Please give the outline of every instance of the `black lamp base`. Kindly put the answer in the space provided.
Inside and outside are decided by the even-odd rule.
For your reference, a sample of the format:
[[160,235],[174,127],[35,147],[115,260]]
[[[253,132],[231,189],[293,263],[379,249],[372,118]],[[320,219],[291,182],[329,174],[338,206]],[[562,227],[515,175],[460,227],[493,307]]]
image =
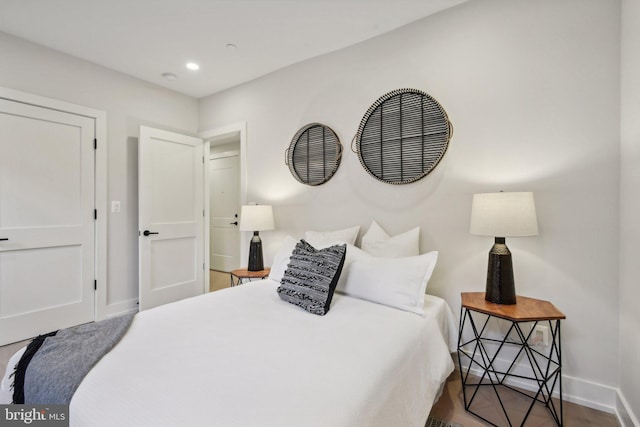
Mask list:
[[262,243],[258,231],[254,231],[254,234],[250,242],[248,266],[248,271],[259,271],[264,270]]
[[509,305],[516,304],[516,297],[514,280],[511,253],[505,243],[505,238],[500,237],[496,237],[495,242],[489,253],[486,288],[485,295],[485,300],[493,303]]

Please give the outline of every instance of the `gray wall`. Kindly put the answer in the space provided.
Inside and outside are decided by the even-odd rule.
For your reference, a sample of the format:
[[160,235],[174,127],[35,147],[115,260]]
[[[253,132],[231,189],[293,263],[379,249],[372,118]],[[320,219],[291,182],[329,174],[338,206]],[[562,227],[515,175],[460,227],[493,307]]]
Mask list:
[[[623,0],[622,5],[622,39],[621,130],[621,167],[620,190],[621,210],[620,235],[620,385],[622,405],[634,409],[636,425],[640,425],[638,418],[640,414],[640,379],[634,367],[640,359],[640,311],[637,306],[640,299],[640,221],[640,55],[640,3],[636,0]],[[632,425],[629,418],[627,425]]]

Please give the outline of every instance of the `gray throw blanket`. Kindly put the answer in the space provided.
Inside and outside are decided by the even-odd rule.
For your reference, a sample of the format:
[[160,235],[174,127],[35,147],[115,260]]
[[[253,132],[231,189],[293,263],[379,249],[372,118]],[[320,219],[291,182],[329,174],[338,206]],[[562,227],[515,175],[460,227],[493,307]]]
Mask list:
[[126,315],[64,329],[51,336],[46,337],[42,345],[33,356],[26,369],[24,377],[24,404],[69,404],[76,390],[85,376],[101,358],[116,345],[128,329],[135,314]]

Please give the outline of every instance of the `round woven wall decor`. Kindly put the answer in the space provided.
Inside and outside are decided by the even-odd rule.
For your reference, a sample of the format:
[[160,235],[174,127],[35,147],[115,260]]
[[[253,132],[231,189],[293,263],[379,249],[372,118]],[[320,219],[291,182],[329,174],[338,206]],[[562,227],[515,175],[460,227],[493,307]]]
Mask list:
[[416,89],[398,89],[383,95],[369,108],[362,119],[354,140],[356,144],[356,152],[362,165],[369,174],[381,181],[392,184],[406,184],[419,180],[431,172],[438,164],[446,152],[452,133],[452,126],[444,110],[438,102],[426,93]]
[[294,177],[300,182],[312,186],[320,185],[328,181],[336,172],[341,160],[342,146],[335,132],[327,126],[319,123],[311,123],[301,128],[295,135],[285,153],[285,161]]

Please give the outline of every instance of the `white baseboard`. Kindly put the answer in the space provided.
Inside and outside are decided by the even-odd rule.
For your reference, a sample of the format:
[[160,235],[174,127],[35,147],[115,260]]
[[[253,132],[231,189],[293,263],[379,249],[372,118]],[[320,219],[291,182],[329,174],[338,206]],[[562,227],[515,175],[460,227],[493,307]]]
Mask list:
[[613,387],[581,379],[569,376],[563,375],[563,393],[564,399],[570,402],[605,412],[615,414],[616,412],[616,401],[617,389]]
[[138,303],[138,299],[133,299],[124,301],[107,305],[106,310],[106,318],[109,318],[133,312],[137,312],[139,310]]
[[640,423],[637,418],[634,414],[624,396],[618,388],[616,395],[616,414],[620,423],[622,427],[640,427]]
[[[605,412],[619,415],[616,410],[617,404],[618,389],[613,387],[573,377],[566,375],[562,375],[562,384],[563,400]],[[526,390],[533,391],[538,391],[532,382],[513,377],[508,377],[505,382],[506,384]],[[496,359],[494,365],[497,370],[505,371],[511,363],[504,359]],[[521,364],[516,366],[512,372],[521,375],[532,375],[529,367],[525,367]],[[482,369],[473,367],[471,373],[479,377],[482,375]],[[557,385],[552,394],[556,399],[559,395],[559,389]],[[454,357],[456,364],[458,364],[457,357]],[[465,371],[468,367],[464,365]]]

